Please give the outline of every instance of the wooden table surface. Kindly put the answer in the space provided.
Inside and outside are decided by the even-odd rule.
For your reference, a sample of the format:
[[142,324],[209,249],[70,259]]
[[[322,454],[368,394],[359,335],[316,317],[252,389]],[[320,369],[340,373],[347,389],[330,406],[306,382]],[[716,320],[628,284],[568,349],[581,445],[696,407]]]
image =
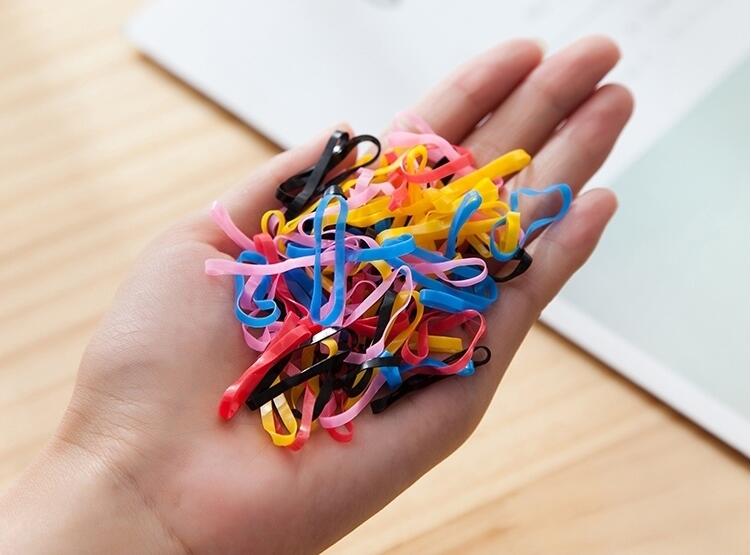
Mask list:
[[[275,152],[273,145],[136,53],[119,32],[138,0],[114,0],[101,2],[6,0],[0,6],[0,281],[0,486],[6,485],[28,464],[53,432],[70,395],[80,355],[93,328],[137,252],[165,223],[207,203]],[[540,324],[533,329],[512,366],[485,419],[467,444],[384,510],[331,549],[331,553],[625,553],[728,554],[749,552],[749,462]]]

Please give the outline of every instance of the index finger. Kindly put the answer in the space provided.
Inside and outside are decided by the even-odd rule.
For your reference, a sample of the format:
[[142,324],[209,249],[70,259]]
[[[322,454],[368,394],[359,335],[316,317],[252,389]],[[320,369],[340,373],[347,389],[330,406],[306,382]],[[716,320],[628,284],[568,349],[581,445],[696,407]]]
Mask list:
[[485,116],[496,109],[511,93],[516,87],[543,59],[543,50],[539,43],[530,39],[517,39],[502,43],[469,61],[458,68],[448,77],[434,88],[413,108],[413,112],[426,121],[436,133],[452,143],[459,144]]

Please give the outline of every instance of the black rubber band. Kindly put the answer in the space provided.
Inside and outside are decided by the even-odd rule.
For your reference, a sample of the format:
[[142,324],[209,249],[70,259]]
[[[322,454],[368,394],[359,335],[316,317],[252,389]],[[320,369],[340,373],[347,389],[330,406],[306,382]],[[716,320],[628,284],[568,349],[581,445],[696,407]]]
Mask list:
[[[444,156],[435,163],[434,169],[436,169],[445,164],[449,162],[448,158]],[[440,180],[445,184],[449,183],[453,180],[454,176],[454,174],[449,174],[451,175],[446,176]]]
[[319,382],[319,393],[315,401],[312,420],[316,420],[320,415],[323,409],[330,399],[333,392],[333,377],[325,373],[320,375]]
[[[276,192],[276,197],[287,209],[286,216],[288,220],[298,216],[314,197],[320,196],[327,187],[333,186],[337,187],[357,170],[375,161],[380,155],[381,145],[378,139],[370,135],[360,135],[352,138],[344,131],[335,131],[329,139],[317,163],[311,168],[289,178],[279,185]],[[376,151],[373,156],[345,170],[332,178],[328,182],[324,182],[327,175],[361,144],[367,142],[376,145]]]
[[[481,345],[474,348],[472,359],[474,363],[475,368],[481,367],[487,364],[491,359],[491,352],[489,348],[485,346]],[[484,358],[480,360],[475,360],[475,355],[479,352],[477,351],[484,353]]]
[[374,162],[379,158],[381,150],[381,143],[376,137],[367,134],[363,134],[354,137],[348,141],[346,152],[342,158],[343,160],[354,149],[362,143],[372,143],[376,148],[375,153],[369,158],[360,163],[353,166],[345,170],[328,181],[327,185],[338,185],[342,183],[358,170],[369,165]]
[[317,362],[298,374],[287,377],[272,386],[260,390],[257,388],[250,396],[246,404],[251,410],[256,410],[276,397],[316,376],[326,373],[333,373],[333,371],[340,368],[343,361],[349,353],[349,351],[342,351],[334,355]]
[[[370,402],[371,411],[375,414],[382,412],[394,403],[409,393],[422,389],[436,382],[451,376],[452,375],[430,374],[421,374],[417,373],[406,378],[398,388],[379,398]],[[489,362],[491,357],[491,350],[484,346],[478,346],[473,350],[472,357],[475,368],[481,367]],[[447,357],[443,362],[450,364],[461,358],[467,352],[465,350]],[[478,361],[474,361],[475,355],[479,352],[483,353],[484,357]]]
[[386,328],[391,318],[391,313],[393,309],[393,306],[397,296],[393,290],[389,289],[383,297],[378,310],[378,318],[373,337],[373,344],[386,332]]
[[317,163],[310,169],[289,178],[278,187],[276,196],[287,208],[287,215],[288,219],[296,217],[308,203],[321,184],[326,174],[330,170],[343,159],[342,153],[349,139],[348,133],[336,130],[330,137]]
[[262,378],[246,401],[246,406],[251,410],[256,410],[260,405],[256,406],[253,402],[254,395],[258,392],[262,392],[271,387],[276,378],[280,375],[291,359],[292,354],[290,353],[276,362]]
[[[359,367],[354,371],[349,372],[343,377],[339,379],[337,385],[346,392],[349,397],[355,397],[360,395],[369,384],[372,378],[374,366]],[[389,289],[385,294],[378,309],[378,318],[371,345],[386,332],[386,328],[391,317],[393,306],[397,296],[395,292]],[[355,386],[357,376],[362,375],[362,376]]]
[[373,368],[364,369],[363,375],[355,385],[354,382],[358,375],[363,371],[359,370],[356,374],[347,375],[353,378],[350,380],[342,380],[340,384],[342,390],[351,398],[357,397],[363,393],[370,383],[373,375]]
[[386,410],[387,408],[407,394],[424,388],[448,376],[443,375],[415,374],[406,378],[398,388],[387,395],[371,401],[370,406],[373,414],[378,414]]
[[512,260],[518,261],[515,267],[509,274],[500,277],[493,275],[489,276],[497,283],[502,283],[507,282],[521,275],[528,270],[531,265],[533,260],[531,255],[528,254],[523,248],[519,248]]
[[[332,388],[344,388],[350,397],[359,395],[369,383],[372,376],[372,369],[380,366],[397,365],[402,361],[397,357],[385,357],[374,359],[346,374],[341,378],[336,378],[335,374],[340,370],[346,357],[359,342],[357,335],[352,330],[332,327],[324,329],[316,334],[307,342],[296,349],[292,353],[321,342],[338,334],[342,335],[350,348],[339,351],[336,355],[319,360],[298,374],[281,379],[278,383],[274,383],[291,358],[292,352],[274,365],[256,387],[245,403],[250,410],[256,410],[276,397],[314,377],[326,374],[330,377]],[[379,309],[379,316],[375,337],[378,337],[384,333],[389,320],[396,294],[390,289],[384,296]],[[366,372],[355,386],[354,383],[358,375]]]
[[[299,374],[281,379],[277,385],[272,384],[286,367],[294,353],[314,345],[337,334],[343,335],[348,344],[356,345],[359,340],[353,331],[346,329],[332,327],[322,330],[274,364],[258,384],[248,398],[246,404],[250,410],[255,410],[278,395],[283,393],[316,375],[326,371],[334,372],[340,368],[344,358],[350,351],[345,349],[331,357],[327,357],[316,362]],[[315,372],[308,372],[315,367]],[[316,366],[322,363],[322,367]]]

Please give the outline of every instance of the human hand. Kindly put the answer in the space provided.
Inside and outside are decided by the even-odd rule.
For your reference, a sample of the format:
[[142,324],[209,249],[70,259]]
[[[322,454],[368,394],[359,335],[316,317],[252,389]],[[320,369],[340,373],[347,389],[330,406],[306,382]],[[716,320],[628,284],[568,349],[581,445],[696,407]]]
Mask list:
[[[530,247],[535,262],[527,273],[504,286],[503,299],[488,312],[488,333],[484,341],[493,351],[493,361],[469,379],[446,379],[376,416],[364,412],[357,420],[356,438],[348,445],[336,444],[323,434],[313,434],[307,448],[297,454],[273,447],[254,414],[243,410],[230,422],[219,421],[215,409],[222,392],[253,360],[230,310],[233,294],[229,280],[206,277],[203,261],[239,251],[216,227],[205,210],[177,223],[149,246],[122,287],[84,355],[73,397],[60,429],[42,457],[0,502],[0,514],[9,515],[0,543],[7,551],[144,552],[313,552],[325,548],[373,514],[465,441],[480,420],[517,348],[542,309],[588,257],[617,205],[612,191],[597,190],[578,197],[565,219],[546,230]],[[541,62],[542,52],[533,41],[514,41],[498,47],[467,64],[413,109],[450,142],[470,148],[480,165],[511,149],[524,148],[535,157],[531,165],[508,182],[508,187],[541,187],[564,181],[577,193],[605,159],[633,109],[629,93],[618,85],[597,86],[619,57],[616,47],[604,38],[586,38]],[[280,182],[314,163],[329,132],[311,143],[275,157],[222,200],[237,224],[249,234],[256,232],[262,211],[276,205],[273,192]],[[481,127],[476,127],[487,113],[493,113]]]

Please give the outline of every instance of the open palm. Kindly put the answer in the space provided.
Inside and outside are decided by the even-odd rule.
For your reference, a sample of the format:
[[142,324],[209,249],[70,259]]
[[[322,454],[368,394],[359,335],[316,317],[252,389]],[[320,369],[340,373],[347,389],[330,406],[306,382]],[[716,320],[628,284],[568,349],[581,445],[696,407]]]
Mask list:
[[[175,550],[199,552],[313,552],[328,546],[374,513],[467,439],[482,416],[510,360],[539,313],[590,254],[616,206],[613,193],[598,189],[577,198],[565,219],[546,230],[529,248],[535,262],[527,273],[504,286],[503,299],[487,313],[488,332],[484,342],[493,350],[493,361],[469,379],[446,379],[375,416],[366,411],[356,421],[355,439],[347,445],[334,442],[325,434],[314,432],[307,447],[297,454],[272,446],[255,413],[243,410],[230,422],[219,421],[215,409],[223,391],[253,360],[232,313],[232,280],[205,276],[204,260],[239,252],[212,222],[207,211],[193,215],[169,229],[148,248],[125,283],[85,353],[71,406],[56,437],[61,449],[82,452],[142,500],[157,527]],[[593,37],[582,40],[543,61],[540,48],[533,41],[519,40],[500,45],[463,67],[413,108],[437,133],[472,150],[479,165],[511,149],[523,148],[534,156],[533,163],[510,181],[508,187],[542,187],[559,182],[570,183],[575,195],[602,164],[631,113],[632,98],[621,85],[598,85],[620,56],[608,39]],[[279,183],[315,162],[329,132],[309,144],[278,155],[222,200],[237,224],[248,234],[255,233],[262,212],[276,205],[273,193]]]

